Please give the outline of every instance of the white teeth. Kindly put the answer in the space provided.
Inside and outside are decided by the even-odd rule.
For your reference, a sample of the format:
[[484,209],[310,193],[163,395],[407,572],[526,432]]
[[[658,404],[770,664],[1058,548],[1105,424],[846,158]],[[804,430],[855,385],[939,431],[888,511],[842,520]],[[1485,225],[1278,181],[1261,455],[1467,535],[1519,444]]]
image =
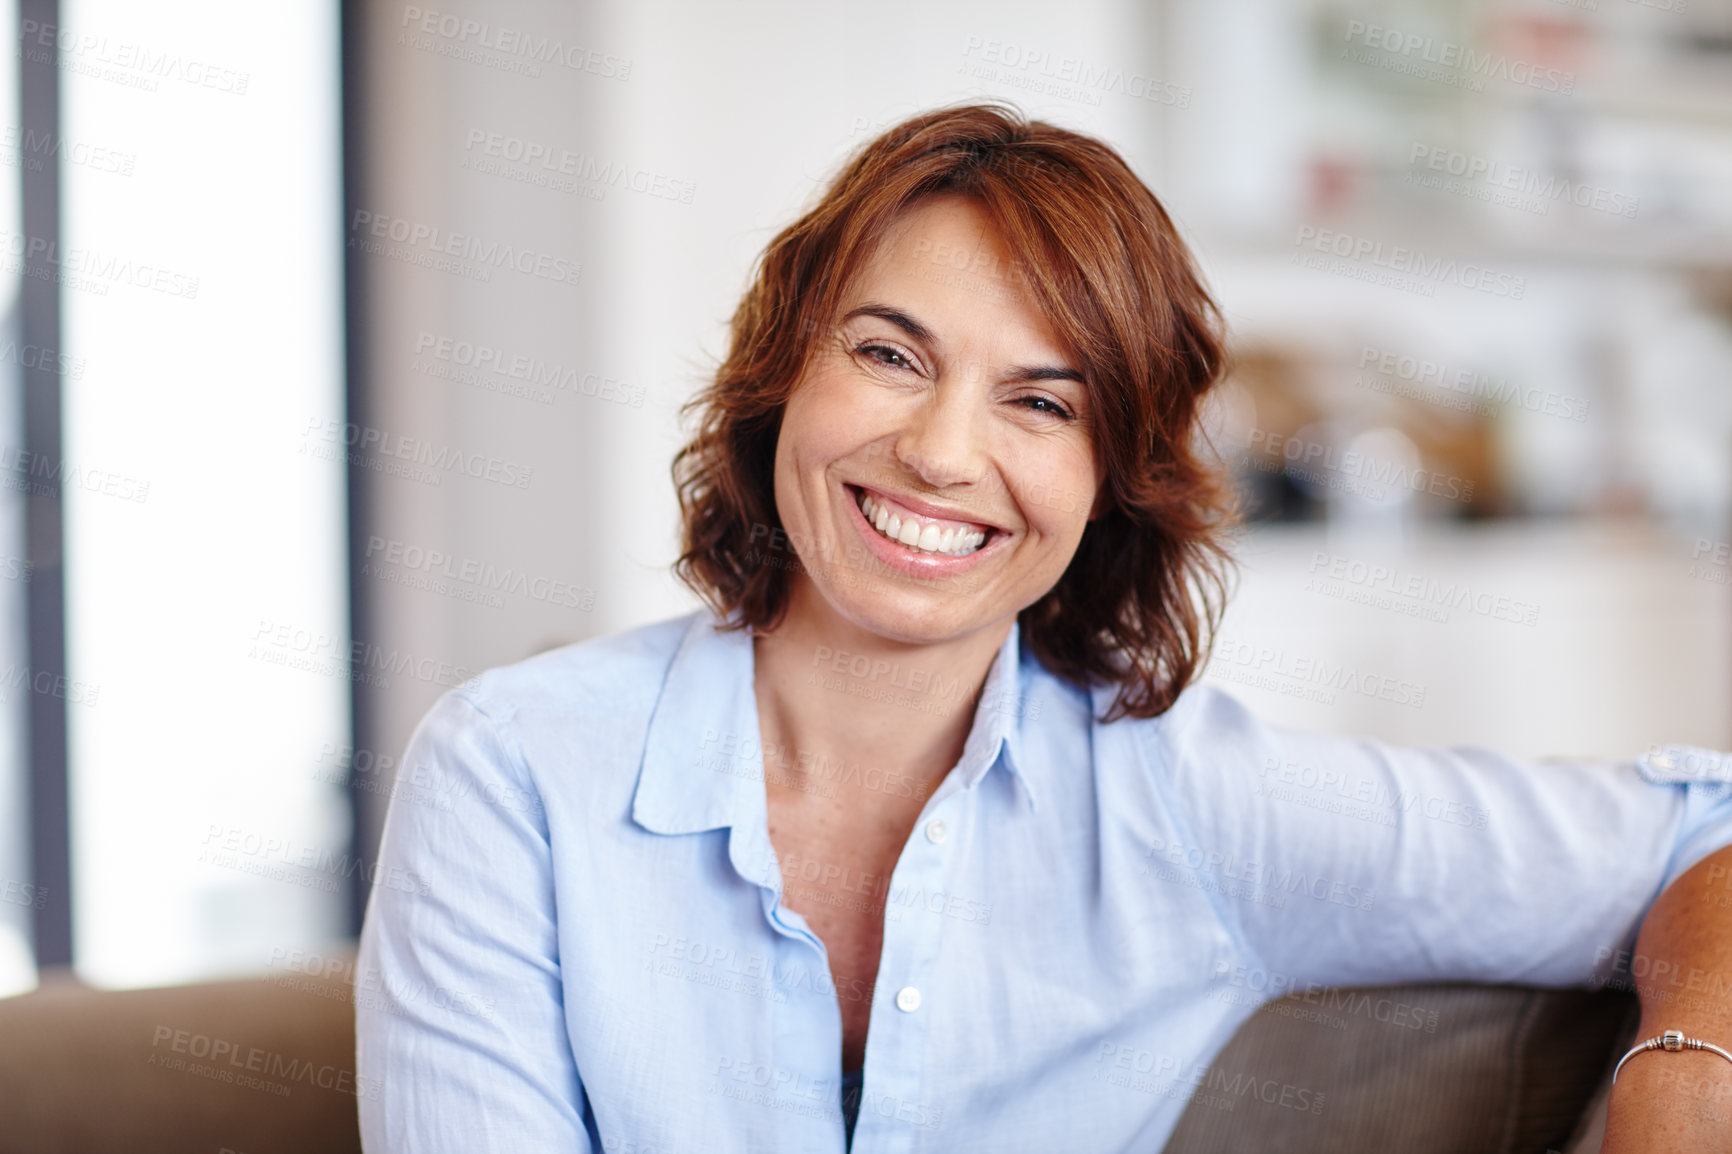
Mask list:
[[985,531],[943,527],[911,518],[904,520],[884,504],[864,494],[859,504],[863,515],[883,535],[908,547],[925,552],[949,555],[967,555],[985,543]]

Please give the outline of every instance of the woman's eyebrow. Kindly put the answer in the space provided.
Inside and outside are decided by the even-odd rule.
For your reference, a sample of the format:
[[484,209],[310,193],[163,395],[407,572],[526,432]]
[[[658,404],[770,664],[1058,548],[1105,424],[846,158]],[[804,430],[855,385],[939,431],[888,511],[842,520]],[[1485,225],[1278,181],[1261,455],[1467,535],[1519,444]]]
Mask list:
[[913,339],[932,345],[938,344],[937,339],[930,329],[903,311],[887,305],[869,302],[852,310],[844,316],[843,323],[861,316],[873,316],[887,321],[900,328]]
[[1087,384],[1081,373],[1069,368],[1057,366],[1015,366],[1008,373],[1006,379],[1023,382],[1045,380],[1071,380],[1081,384]]

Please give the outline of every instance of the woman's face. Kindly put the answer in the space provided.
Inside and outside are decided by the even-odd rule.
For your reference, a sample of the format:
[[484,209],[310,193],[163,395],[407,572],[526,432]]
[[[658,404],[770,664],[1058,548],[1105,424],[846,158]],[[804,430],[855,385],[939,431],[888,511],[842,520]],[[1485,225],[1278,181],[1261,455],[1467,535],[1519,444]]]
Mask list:
[[1052,589],[1076,550],[1102,481],[1090,430],[1094,419],[1080,374],[1015,276],[1013,259],[983,211],[969,198],[948,195],[921,202],[886,233],[842,304],[837,331],[821,344],[786,406],[776,451],[775,495],[782,524],[802,563],[793,592],[796,612],[816,594],[837,615],[882,637],[913,643],[936,643],[1007,620]]

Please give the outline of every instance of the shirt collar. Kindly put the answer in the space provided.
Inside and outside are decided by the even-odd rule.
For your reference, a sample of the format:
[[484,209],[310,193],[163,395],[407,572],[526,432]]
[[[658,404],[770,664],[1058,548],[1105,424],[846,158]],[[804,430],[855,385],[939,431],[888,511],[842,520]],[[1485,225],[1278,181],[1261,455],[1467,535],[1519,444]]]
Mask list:
[[[649,727],[631,815],[638,824],[655,833],[682,834],[737,825],[763,808],[762,750],[753,680],[754,657],[750,630],[722,630],[709,610],[695,613],[670,663]],[[991,665],[959,764],[939,792],[973,787],[1002,759],[1030,810],[1035,801],[1019,756],[1025,707],[1018,624],[1014,623]]]

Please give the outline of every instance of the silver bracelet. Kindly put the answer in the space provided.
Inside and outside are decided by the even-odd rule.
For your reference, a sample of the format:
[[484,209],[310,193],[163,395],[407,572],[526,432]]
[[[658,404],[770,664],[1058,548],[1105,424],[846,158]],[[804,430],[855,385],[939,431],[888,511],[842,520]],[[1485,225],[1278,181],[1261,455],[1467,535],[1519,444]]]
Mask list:
[[1679,1030],[1667,1030],[1659,1037],[1649,1039],[1635,1046],[1621,1058],[1614,1069],[1612,1081],[1615,1085],[1616,1078],[1624,1063],[1637,1054],[1648,1050],[1663,1049],[1669,1052],[1676,1052],[1688,1049],[1706,1050],[1717,1054],[1732,1063],[1732,1054],[1717,1046],[1698,1039],[1688,1038]]

